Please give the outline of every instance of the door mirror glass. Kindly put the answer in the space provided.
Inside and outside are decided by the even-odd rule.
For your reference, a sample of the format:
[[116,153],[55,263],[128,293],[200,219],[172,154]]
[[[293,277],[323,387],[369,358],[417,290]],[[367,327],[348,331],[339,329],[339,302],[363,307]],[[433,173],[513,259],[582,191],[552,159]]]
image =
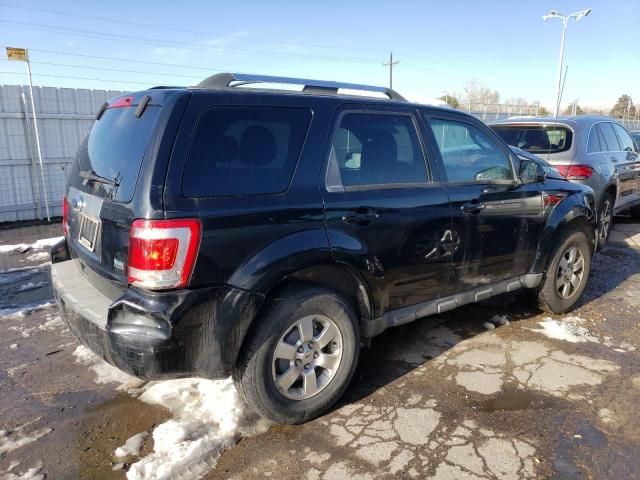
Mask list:
[[544,170],[541,165],[534,161],[528,160],[522,160],[520,167],[520,179],[523,184],[536,183],[540,183],[544,182],[546,178],[546,174]]

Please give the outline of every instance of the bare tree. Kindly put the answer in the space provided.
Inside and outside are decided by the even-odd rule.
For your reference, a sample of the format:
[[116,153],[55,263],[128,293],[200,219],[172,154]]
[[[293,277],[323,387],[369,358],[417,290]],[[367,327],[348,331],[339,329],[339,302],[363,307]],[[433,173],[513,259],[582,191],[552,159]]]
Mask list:
[[500,102],[500,95],[498,91],[491,89],[476,79],[472,78],[466,82],[463,88],[463,94],[462,99],[464,104],[468,105],[489,104],[496,104]]

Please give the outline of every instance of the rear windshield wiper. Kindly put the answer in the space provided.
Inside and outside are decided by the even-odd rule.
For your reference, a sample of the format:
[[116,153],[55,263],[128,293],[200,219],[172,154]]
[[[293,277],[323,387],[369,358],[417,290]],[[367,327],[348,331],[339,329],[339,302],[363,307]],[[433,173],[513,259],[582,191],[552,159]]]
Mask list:
[[80,170],[78,175],[87,182],[91,181],[92,182],[96,182],[111,185],[116,187],[119,186],[119,182],[96,174],[96,173],[91,170],[86,171]]

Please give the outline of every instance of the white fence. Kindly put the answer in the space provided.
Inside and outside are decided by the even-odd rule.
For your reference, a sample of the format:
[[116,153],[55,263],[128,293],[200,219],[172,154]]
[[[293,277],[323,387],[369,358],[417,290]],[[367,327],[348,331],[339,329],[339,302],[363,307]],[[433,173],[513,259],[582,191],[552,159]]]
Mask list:
[[66,181],[66,168],[75,156],[79,143],[89,128],[98,109],[103,102],[122,93],[118,91],[111,91],[38,87],[34,87],[34,97],[44,169],[40,171],[28,86],[0,85],[0,222],[39,219],[46,218],[45,191],[51,217],[62,216],[61,202]]
[[[44,169],[40,171],[28,86],[0,85],[0,222],[40,219],[46,218],[45,192],[51,217],[62,216],[61,201],[66,181],[66,169],[74,157],[81,140],[90,127],[96,112],[103,102],[124,92],[116,91],[35,87],[34,95]],[[486,122],[515,115],[537,115],[538,105],[473,104],[464,109]],[[640,122],[624,122],[629,129],[640,129]]]

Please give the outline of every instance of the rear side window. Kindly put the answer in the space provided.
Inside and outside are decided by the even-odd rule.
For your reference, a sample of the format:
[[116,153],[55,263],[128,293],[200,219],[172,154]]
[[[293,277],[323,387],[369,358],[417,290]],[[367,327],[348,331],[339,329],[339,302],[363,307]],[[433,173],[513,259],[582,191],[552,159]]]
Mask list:
[[634,143],[632,139],[625,129],[618,124],[612,123],[613,128],[617,136],[619,143],[621,147],[621,150],[626,151],[635,151]]
[[608,122],[602,122],[597,125],[602,135],[604,143],[603,148],[604,151],[620,151],[621,149],[614,131],[610,123]]
[[132,199],[143,157],[151,138],[161,109],[157,106],[148,105],[143,115],[139,118],[134,115],[136,107],[108,108],[94,124],[90,132],[81,145],[78,152],[78,165],[80,170],[89,171],[118,183],[116,188],[102,183],[93,193],[120,201],[126,202]]
[[587,149],[587,153],[597,153],[607,149],[602,146],[601,135],[599,130],[596,125],[591,128],[589,135]]
[[343,115],[332,144],[332,160],[330,164],[329,183],[345,187],[397,185],[423,183],[427,181],[426,165],[412,118],[408,115],[361,113],[348,113]]
[[573,134],[571,130],[565,127],[555,125],[551,126],[543,125],[497,125],[490,127],[501,136],[506,143],[532,153],[557,153],[569,150],[571,147]]
[[302,148],[311,117],[309,109],[269,107],[216,107],[205,111],[199,119],[187,157],[182,184],[183,195],[190,197],[200,197],[280,193],[288,188]]
[[449,182],[477,182],[498,181],[512,181],[514,177],[511,162],[506,152],[488,135],[473,125],[450,120],[438,119],[427,120],[431,127],[438,146]]

